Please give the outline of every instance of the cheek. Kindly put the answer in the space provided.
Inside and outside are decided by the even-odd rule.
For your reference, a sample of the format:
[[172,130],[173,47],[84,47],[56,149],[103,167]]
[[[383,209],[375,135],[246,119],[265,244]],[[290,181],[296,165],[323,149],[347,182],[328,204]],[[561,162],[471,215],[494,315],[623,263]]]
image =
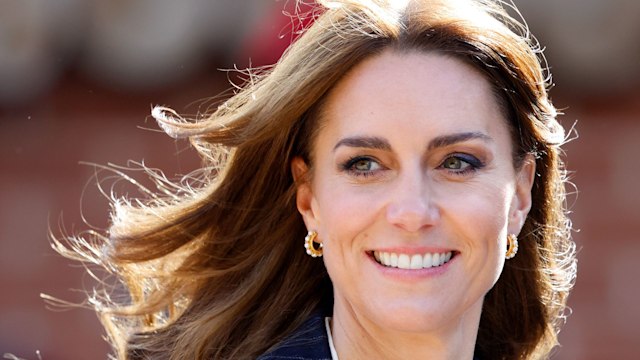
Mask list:
[[494,245],[500,239],[506,228],[510,203],[513,196],[513,186],[504,183],[500,184],[495,183],[469,187],[466,191],[461,191],[454,197],[449,194],[446,204],[442,206],[444,218],[451,222],[451,227],[465,231],[465,238],[480,244],[474,245]]
[[484,294],[495,285],[504,267],[509,203],[509,196],[512,191],[506,186],[482,186],[471,191],[449,203],[447,216],[442,216],[450,235],[455,238],[464,256],[462,264],[469,283],[469,289],[466,301],[470,303],[475,302],[477,294]]
[[323,241],[337,241],[346,242],[351,241],[364,232],[373,224],[382,205],[381,198],[374,189],[360,187],[337,181],[326,181],[323,186],[315,189],[316,197],[315,196],[316,213],[318,217],[319,230],[325,235]]

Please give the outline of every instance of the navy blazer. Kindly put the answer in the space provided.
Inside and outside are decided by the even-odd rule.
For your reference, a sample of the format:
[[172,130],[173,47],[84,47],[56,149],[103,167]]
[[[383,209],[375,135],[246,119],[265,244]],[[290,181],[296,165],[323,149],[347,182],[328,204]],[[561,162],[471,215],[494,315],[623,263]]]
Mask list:
[[259,357],[258,360],[331,360],[331,355],[324,317],[322,312],[313,312],[313,314],[302,326],[291,335],[284,340],[271,351]]
[[[320,312],[315,312],[303,325],[290,336],[284,340],[271,351],[257,358],[257,360],[332,360],[331,355],[325,321],[325,316]],[[480,360],[475,355],[472,360]]]

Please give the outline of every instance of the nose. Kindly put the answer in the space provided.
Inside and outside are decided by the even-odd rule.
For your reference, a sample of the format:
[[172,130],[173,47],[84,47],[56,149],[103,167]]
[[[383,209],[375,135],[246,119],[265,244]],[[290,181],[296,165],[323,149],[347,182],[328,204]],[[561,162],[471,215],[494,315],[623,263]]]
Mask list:
[[439,217],[439,212],[433,201],[430,186],[426,174],[422,171],[417,170],[410,173],[405,173],[396,179],[393,189],[389,193],[389,198],[386,210],[387,221],[391,224],[404,230],[411,232],[417,232],[428,226],[433,226],[437,221]]

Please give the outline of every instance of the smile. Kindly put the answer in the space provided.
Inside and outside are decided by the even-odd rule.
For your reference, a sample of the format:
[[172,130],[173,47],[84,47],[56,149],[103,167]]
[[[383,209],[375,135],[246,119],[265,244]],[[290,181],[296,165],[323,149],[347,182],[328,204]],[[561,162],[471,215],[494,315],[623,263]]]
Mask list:
[[390,252],[374,251],[373,253],[374,257],[378,263],[386,267],[404,269],[421,269],[441,266],[451,260],[452,252],[440,253],[435,253],[415,254],[411,255],[407,254],[401,254]]

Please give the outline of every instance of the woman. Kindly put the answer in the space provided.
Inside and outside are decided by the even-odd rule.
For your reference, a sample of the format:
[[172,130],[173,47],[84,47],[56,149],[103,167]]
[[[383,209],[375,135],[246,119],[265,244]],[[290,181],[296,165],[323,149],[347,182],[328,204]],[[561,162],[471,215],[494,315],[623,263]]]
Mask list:
[[547,82],[532,41],[516,32],[525,30],[498,5],[487,1],[327,1],[312,25],[288,50],[270,72],[257,77],[204,121],[186,122],[169,110],[157,107],[153,113],[163,128],[173,137],[189,137],[208,162],[197,186],[183,189],[168,198],[155,197],[143,205],[115,199],[113,225],[102,242],[73,239],[73,248],[88,260],[96,261],[122,278],[129,295],[126,304],[96,303],[119,359],[384,359],[407,358],[444,359],[545,359],[556,344],[567,297],[575,277],[574,244],[569,240],[570,224],[565,215],[564,171],[558,155],[565,136],[546,91]]

